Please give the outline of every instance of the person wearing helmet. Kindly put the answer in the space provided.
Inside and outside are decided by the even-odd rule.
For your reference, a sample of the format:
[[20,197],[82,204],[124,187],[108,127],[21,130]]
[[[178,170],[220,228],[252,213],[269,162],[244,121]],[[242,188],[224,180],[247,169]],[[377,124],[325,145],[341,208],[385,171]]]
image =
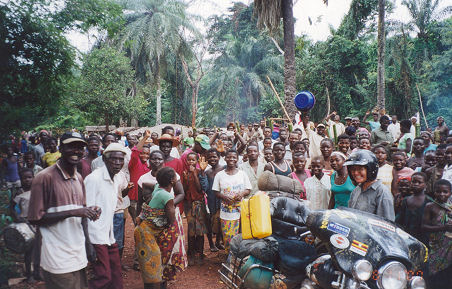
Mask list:
[[380,180],[376,180],[378,169],[378,162],[376,156],[371,152],[367,150],[358,150],[350,155],[349,159],[344,164],[347,168],[350,178],[357,184],[356,188],[352,191],[349,202],[349,207],[381,216],[391,221],[395,220],[393,197],[390,191]]

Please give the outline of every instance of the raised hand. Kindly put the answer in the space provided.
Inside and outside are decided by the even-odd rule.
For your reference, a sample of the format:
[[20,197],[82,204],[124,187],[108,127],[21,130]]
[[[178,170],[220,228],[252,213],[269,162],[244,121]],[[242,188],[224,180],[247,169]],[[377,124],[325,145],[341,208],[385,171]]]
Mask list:
[[225,151],[224,145],[222,141],[220,140],[222,139],[219,139],[216,144],[217,151],[221,153]]
[[201,156],[199,160],[199,165],[202,171],[203,171],[207,168],[208,164],[208,162],[206,161],[204,156]]

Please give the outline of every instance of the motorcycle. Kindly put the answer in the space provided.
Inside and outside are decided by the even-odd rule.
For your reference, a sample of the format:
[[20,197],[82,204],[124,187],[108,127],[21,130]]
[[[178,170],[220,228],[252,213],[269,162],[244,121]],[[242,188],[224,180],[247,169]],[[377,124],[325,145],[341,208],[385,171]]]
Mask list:
[[[219,270],[220,278],[229,289],[250,288],[254,289],[279,288],[322,289],[320,288],[351,289],[425,289],[426,285],[423,276],[428,261],[428,250],[426,246],[393,223],[372,214],[348,208],[317,211],[309,211],[306,202],[285,197],[276,197],[271,202],[271,210],[273,234],[270,238],[276,238],[278,244],[274,245],[274,240],[241,240],[241,236],[234,237],[228,259]],[[278,246],[275,254],[264,254]],[[289,262],[296,265],[288,269]],[[234,251],[233,244],[240,249]],[[252,245],[253,241],[261,245]],[[259,260],[264,256],[267,260]]]

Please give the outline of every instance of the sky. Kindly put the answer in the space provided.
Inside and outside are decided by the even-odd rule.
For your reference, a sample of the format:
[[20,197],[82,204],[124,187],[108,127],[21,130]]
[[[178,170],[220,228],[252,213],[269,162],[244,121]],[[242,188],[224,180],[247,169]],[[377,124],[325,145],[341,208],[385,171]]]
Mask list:
[[[328,6],[324,4],[322,0],[294,0],[294,16],[297,20],[295,26],[295,34],[298,35],[306,34],[311,39],[315,41],[325,41],[330,34],[330,25],[337,29],[342,19],[349,9],[350,4],[353,0],[332,0],[328,1]],[[219,15],[224,13],[228,13],[228,7],[231,7],[233,2],[238,1],[222,0],[187,0],[190,4],[188,12],[206,18],[215,14]],[[81,52],[88,52],[95,40],[96,31],[91,31],[89,37],[76,32],[67,33],[67,37],[74,46],[78,48]],[[410,18],[407,9],[401,5],[401,0],[395,0],[396,4],[395,12],[387,17],[399,20],[403,22],[408,22]],[[240,2],[247,4],[254,2],[250,0],[244,0]],[[199,25],[201,31],[205,30],[205,26]],[[312,19],[312,25],[310,25],[308,17]],[[449,0],[443,1],[448,3]]]

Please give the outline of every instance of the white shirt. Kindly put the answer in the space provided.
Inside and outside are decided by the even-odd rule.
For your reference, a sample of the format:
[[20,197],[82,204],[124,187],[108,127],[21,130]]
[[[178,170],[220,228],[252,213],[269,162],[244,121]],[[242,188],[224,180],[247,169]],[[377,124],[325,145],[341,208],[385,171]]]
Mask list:
[[252,194],[256,193],[259,189],[258,188],[258,180],[260,176],[264,170],[265,164],[258,159],[258,161],[257,174],[253,169],[248,161],[239,166],[239,170],[240,169],[246,173],[252,186],[251,193]]
[[392,135],[395,141],[396,140],[399,138],[399,137],[401,133],[400,128],[400,123],[398,122],[394,124],[394,123],[389,124],[388,129],[388,130]]
[[[258,147],[259,151],[263,151],[264,148],[263,141],[264,140],[258,142]],[[272,139],[272,143],[271,147],[272,149],[275,142],[276,144],[276,141]]]
[[450,165],[446,165],[444,169],[442,179],[444,179],[452,183],[452,164]]
[[84,181],[86,192],[86,203],[87,207],[94,206],[100,207],[102,211],[100,217],[95,221],[88,220],[88,231],[91,243],[103,245],[113,245],[116,241],[114,237],[113,224],[113,220],[118,198],[117,193],[119,190],[119,186],[120,182],[116,176],[114,177],[114,181],[111,179],[106,166],[104,166],[96,170],[86,177]]
[[[251,190],[252,188],[251,184],[247,175],[244,171],[240,170],[234,175],[228,175],[224,169],[216,174],[212,187],[212,191],[218,191],[222,194],[233,197],[239,193],[247,189]],[[235,220],[240,219],[240,212],[239,208],[232,210],[228,210],[224,202],[221,202],[220,213],[220,218],[226,220]]]
[[122,191],[127,188],[129,180],[122,170],[119,173],[114,176],[114,182],[118,183],[118,198],[115,213],[123,213],[126,208],[130,206],[130,200],[128,196],[122,197]]
[[308,129],[307,129],[306,133],[308,134],[309,142],[310,140],[309,150],[309,154],[310,158],[312,158],[318,156],[322,156],[320,149],[320,144],[322,140],[326,138],[320,135],[316,132],[312,130]]
[[332,139],[334,139],[334,124],[336,127],[336,136],[338,136],[345,133],[345,125],[339,122],[340,123],[336,123],[335,121],[330,120],[328,121],[329,131],[329,137]]
[[307,199],[310,203],[309,204],[309,208],[313,210],[317,210],[328,209],[328,207],[331,195],[331,185],[330,176],[324,174],[320,181],[316,176],[309,177],[305,180],[304,184],[306,191],[306,195]]

